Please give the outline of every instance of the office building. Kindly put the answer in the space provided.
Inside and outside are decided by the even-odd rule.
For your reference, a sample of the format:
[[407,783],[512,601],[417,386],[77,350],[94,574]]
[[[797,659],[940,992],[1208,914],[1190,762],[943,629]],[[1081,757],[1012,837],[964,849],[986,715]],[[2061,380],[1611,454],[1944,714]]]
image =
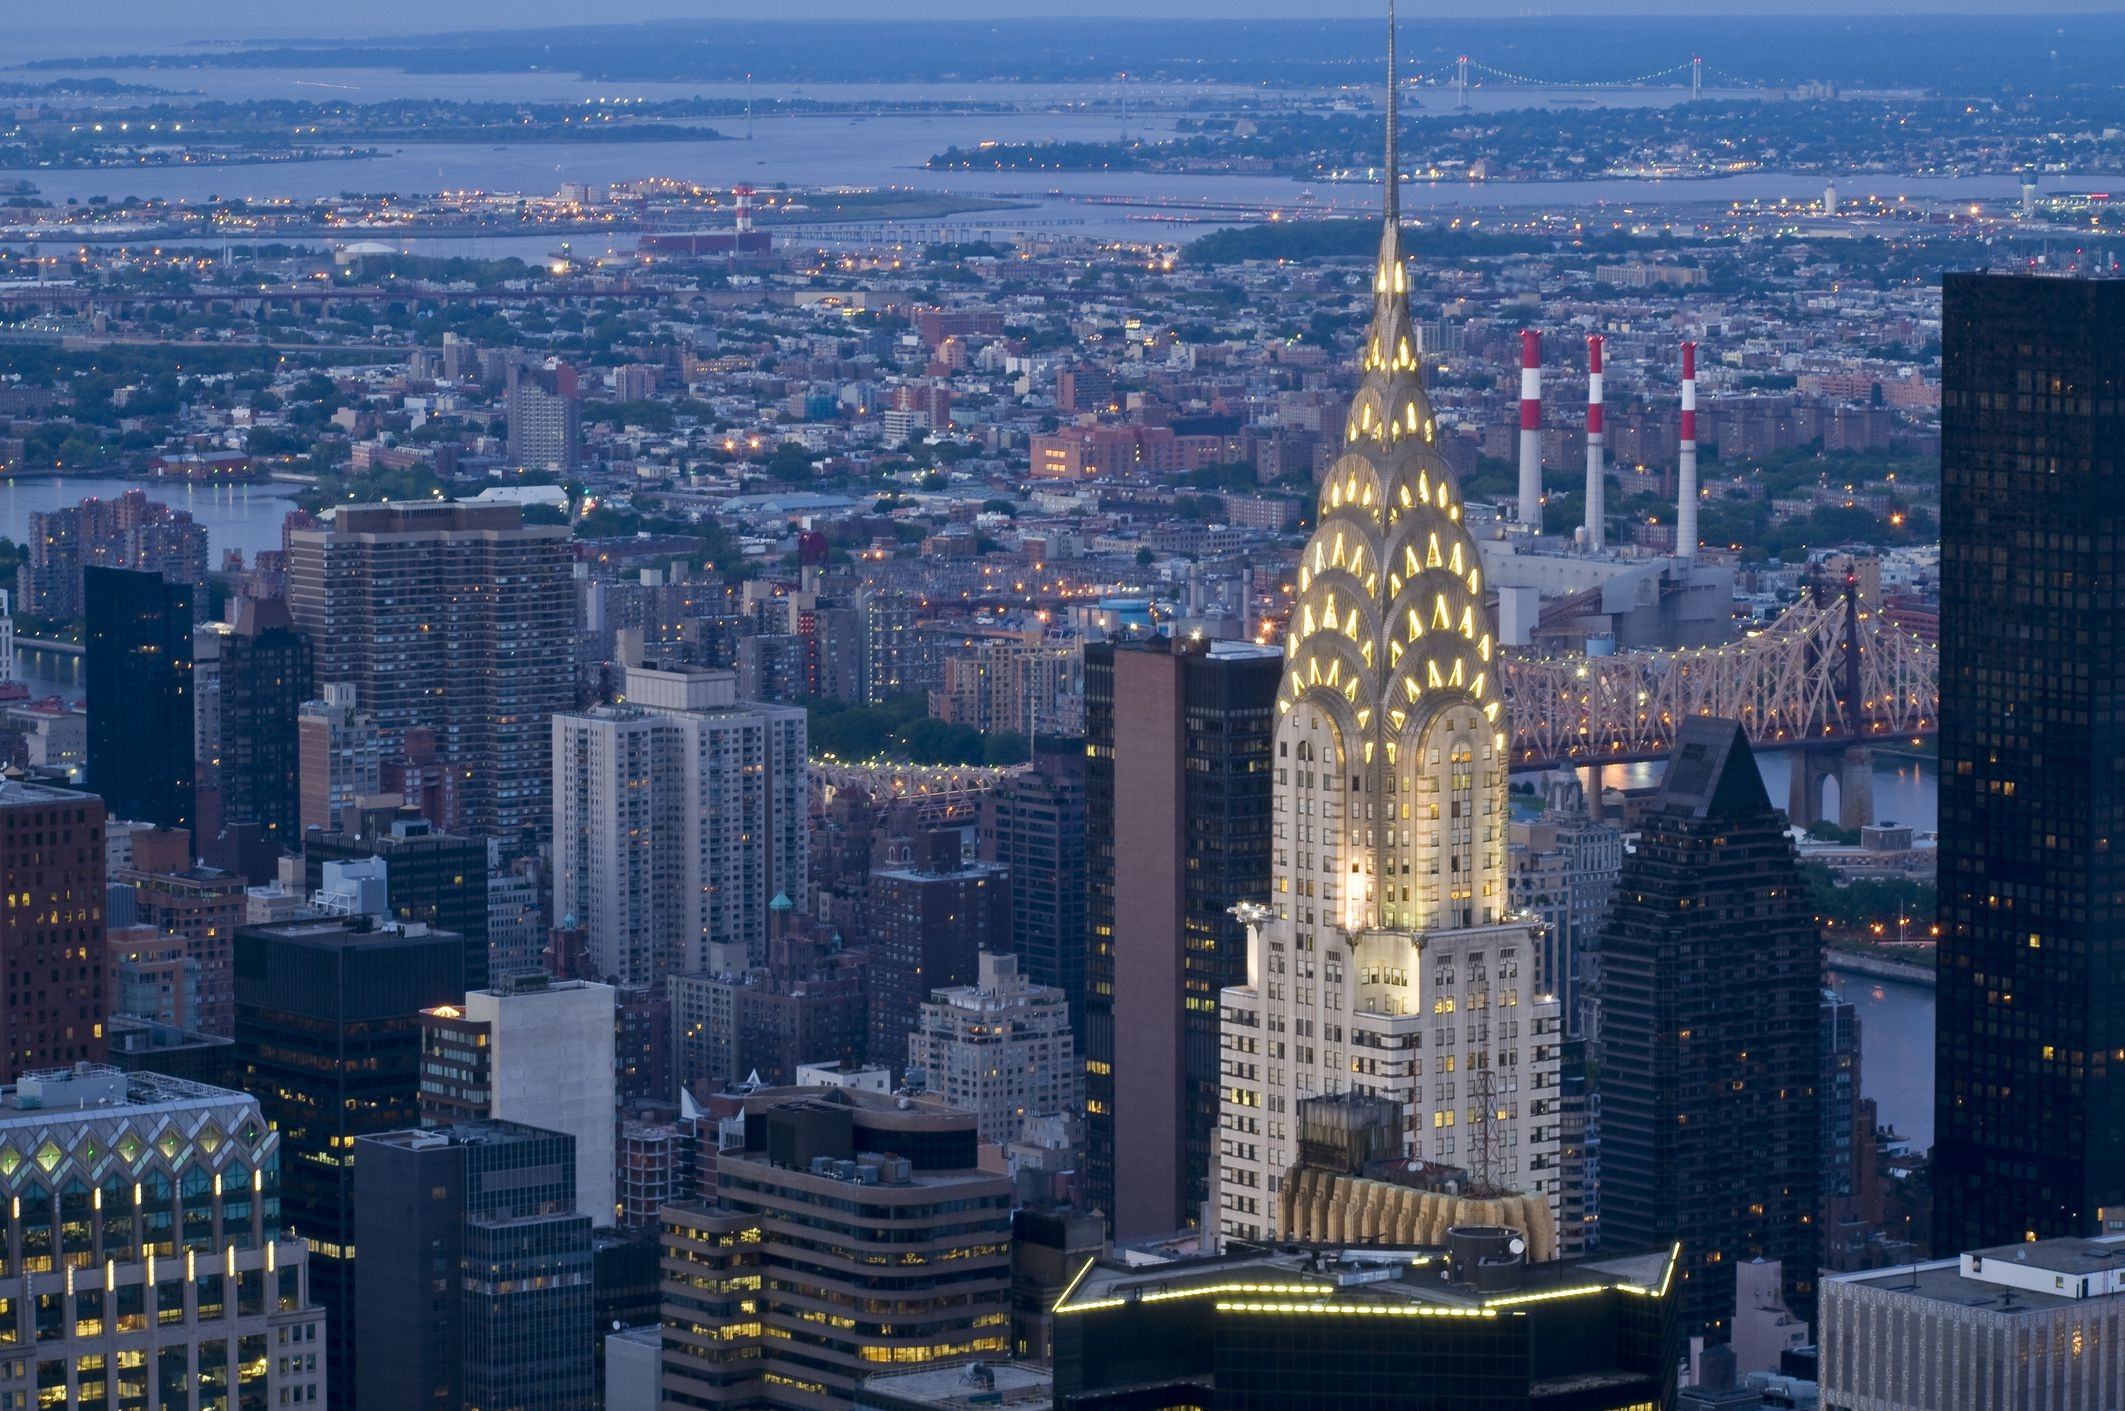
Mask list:
[[666,1206],[663,1217],[664,1289],[662,1390],[666,1406],[754,1406],[822,1411],[850,1406],[857,1384],[876,1370],[1005,1354],[1009,1328],[1010,1185],[1006,1177],[978,1169],[975,1120],[938,1102],[841,1089],[763,1091],[743,1100],[743,1142],[718,1154],[719,1199]]
[[313,697],[312,656],[308,640],[296,630],[284,600],[245,598],[238,600],[232,629],[220,637],[218,673],[218,786],[221,824],[257,824],[266,844],[278,852],[300,850],[301,755],[298,722],[304,703]]
[[328,1349],[336,1411],[349,1411],[360,1391],[353,1378],[354,1321],[353,1143],[357,1137],[417,1125],[422,1010],[462,998],[462,939],[452,933],[378,923],[368,916],[341,916],[244,927],[236,937],[237,1045],[246,1090],[257,1094],[265,1117],[280,1134],[286,1156],[282,1222],[310,1248],[312,1286],[332,1317]]
[[589,1220],[578,1210],[573,1142],[564,1134],[507,1121],[483,1121],[360,1136],[354,1143],[354,1228],[361,1259],[357,1291],[356,1384],[363,1404],[373,1408],[428,1407],[443,1411],[520,1407],[520,1411],[590,1411],[595,1402],[592,1233]]
[[981,798],[981,855],[1005,868],[1010,883],[1010,929],[1008,946],[1029,981],[1061,990],[1069,1009],[1073,1031],[1082,1043],[1085,994],[1086,917],[1086,760],[1081,741],[1037,748],[1031,769],[1001,776]]
[[854,1411],[978,1411],[990,1407],[1006,1407],[1013,1411],[1050,1411],[1052,1400],[1052,1373],[1045,1367],[1026,1362],[1001,1362],[991,1360],[897,1372],[882,1372],[867,1379],[858,1390]]
[[803,911],[807,894],[806,716],[801,708],[740,702],[729,670],[674,666],[626,670],[624,703],[556,716],[550,729],[554,764],[554,913],[585,932],[591,966],[599,977],[623,984],[662,982],[669,975],[736,972],[766,959],[770,900],[785,894]]
[[1009,934],[1009,877],[1005,866],[965,859],[962,829],[942,828],[888,844],[886,864],[872,872],[869,909],[870,991],[869,1017],[871,1061],[898,1069],[906,1060],[909,1038],[918,1025],[922,1005],[936,989],[977,984],[981,954],[1006,948]]
[[374,717],[357,708],[355,686],[345,681],[325,684],[320,699],[303,704],[297,722],[299,762],[299,826],[305,834],[313,828],[327,833],[354,829],[359,798],[380,793],[384,742]]
[[12,1407],[220,1407],[230,1411],[342,1404],[322,1359],[327,1313],[311,1295],[305,1244],[284,1236],[280,1192],[283,1139],[249,1095],[164,1075],[79,1064],[24,1075],[0,1094],[0,1193],[4,1193],[11,1280],[0,1310],[0,1405]]
[[1820,1397],[1824,1411],[2057,1411],[2105,1406],[2113,1400],[2125,1339],[2125,1236],[2064,1237],[2014,1243],[1911,1266],[1826,1276],[1821,1287],[1819,1339]]
[[1443,1248],[1347,1247],[1134,1265],[1102,1260],[1090,1264],[1055,1308],[1054,1405],[1067,1411],[1124,1411],[1137,1407],[1187,1405],[1209,1411],[1392,1411],[1403,1406],[1660,1409],[1673,1406],[1682,1347],[1676,1321],[1673,1254],[1667,1250],[1528,1265],[1515,1248],[1516,1230],[1472,1225],[1450,1231]]
[[86,622],[84,674],[88,704],[88,776],[111,816],[174,828],[191,828],[194,822],[196,750],[192,693],[193,588],[153,574],[93,566],[83,571]]
[[441,832],[387,795],[383,806],[359,812],[353,832],[306,834],[303,848],[306,892],[314,895],[324,884],[327,863],[380,859],[384,865],[388,913],[401,924],[423,925],[460,936],[464,947],[463,986],[468,990],[485,986],[489,979],[489,915],[486,885],[488,848],[483,840]]
[[1604,1244],[1625,1247],[1681,1242],[1681,1307],[1685,1334],[1725,1342],[1735,1307],[1734,1266],[1757,1257],[1780,1261],[1786,1277],[1785,1302],[1804,1318],[1813,1315],[1821,1154],[1820,941],[1783,815],[1772,808],[1740,725],[1701,716],[1685,721],[1655,801],[1641,816],[1637,849],[1625,859],[1603,948],[1601,1099],[1601,1225]]
[[325,525],[288,532],[289,604],[296,625],[314,643],[316,680],[353,684],[356,709],[375,718],[387,756],[400,750],[410,729],[429,728],[454,778],[467,828],[516,849],[543,838],[550,821],[550,717],[573,702],[569,647],[574,617],[567,525],[524,525],[518,506],[437,502],[339,506]]
[[1026,1118],[1080,1111],[1082,1099],[1082,1079],[1062,991],[1033,983],[1020,974],[1016,957],[985,952],[978,957],[978,979],[973,985],[938,988],[922,1006],[907,1048],[908,1069],[922,1071],[927,1089],[942,1096],[953,1108],[974,1114],[982,1141],[1001,1146],[1017,1140]]
[[615,1219],[615,994],[611,986],[554,979],[540,971],[500,977],[493,988],[468,992],[462,1002],[433,1007],[422,1013],[421,1109],[424,1121],[483,1119],[531,1124],[571,1137],[575,1167],[570,1183],[581,1212],[595,1226],[610,1226]]
[[1246,933],[1230,908],[1270,894],[1273,746],[1282,653],[1248,643],[1154,640],[1095,644],[1087,648],[1087,876],[1086,1034],[1088,1199],[1109,1214],[1117,1238],[1165,1234],[1198,1224],[1212,1195],[1221,1084],[1217,995],[1245,977]]
[[19,903],[0,911],[0,970],[5,976],[5,1000],[0,1005],[0,1081],[33,1070],[82,1061],[101,1062],[105,1056],[106,839],[104,803],[95,795],[0,777],[0,880]]
[[1943,311],[1939,947],[1935,1069],[1934,1250],[1945,1255],[2019,1240],[2091,1234],[2099,1207],[2125,1204],[2125,977],[2111,956],[2125,880],[2113,842],[2125,827],[2125,797],[2107,783],[2118,750],[2107,720],[2125,686],[2125,662],[2110,585],[2117,577],[2125,506],[2117,492],[2125,419],[2117,394],[2125,368],[2125,286],[2112,281],[1957,274],[1944,279]]
[[1263,1239],[1281,1234],[1281,1189],[1301,1156],[1300,1103],[1353,1092],[1400,1106],[1403,1157],[1462,1168],[1479,1193],[1531,1197],[1553,1214],[1559,1193],[1560,1002],[1543,977],[1541,921],[1514,905],[1509,890],[1506,725],[1496,657],[1497,635],[1456,476],[1439,448],[1406,287],[1394,164],[1390,160],[1384,228],[1372,276],[1373,310],[1339,456],[1320,485],[1315,532],[1302,553],[1275,707],[1271,875],[1247,901],[1248,941],[1244,973],[1228,978],[1221,997],[1222,1102],[1215,1220],[1224,1238]]

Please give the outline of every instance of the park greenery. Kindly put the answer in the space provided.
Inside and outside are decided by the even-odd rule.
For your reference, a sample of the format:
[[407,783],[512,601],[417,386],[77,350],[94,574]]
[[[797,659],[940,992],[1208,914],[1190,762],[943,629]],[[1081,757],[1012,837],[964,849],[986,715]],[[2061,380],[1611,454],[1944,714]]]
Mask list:
[[903,694],[871,706],[814,698],[803,703],[808,713],[808,739],[813,754],[857,762],[876,760],[922,765],[990,765],[1020,763],[1029,755],[1027,738],[1015,732],[981,732],[970,726],[953,724],[929,716],[926,698],[919,694]]

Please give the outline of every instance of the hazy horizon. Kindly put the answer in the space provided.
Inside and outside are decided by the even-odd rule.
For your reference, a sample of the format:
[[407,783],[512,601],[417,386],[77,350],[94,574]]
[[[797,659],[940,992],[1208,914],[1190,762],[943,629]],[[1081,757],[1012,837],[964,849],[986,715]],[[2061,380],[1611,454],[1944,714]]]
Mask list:
[[[730,4],[704,5],[698,0],[610,0],[589,15],[577,0],[477,0],[441,11],[426,0],[373,0],[358,14],[292,15],[283,0],[178,0],[77,0],[59,20],[19,17],[10,45],[36,51],[25,57],[307,37],[354,38],[430,32],[627,24],[663,20],[929,20],[992,21],[1012,19],[1135,18],[1151,20],[1284,19],[1354,19],[1380,15],[1385,5],[1367,0],[1329,0],[1295,16],[1286,0],[1075,0],[1002,6],[973,0],[906,0],[889,18],[861,0],[782,0],[766,15]],[[2020,16],[2039,24],[2049,17],[2125,13],[2125,0],[2043,0],[2035,8],[2009,0],[1761,0],[1724,4],[1682,0],[1436,0],[1402,5],[1403,23],[1418,28],[1427,20],[1685,16],[1697,20],[1781,17],[1828,18],[1958,15]],[[171,23],[190,8],[199,12],[199,24]]]

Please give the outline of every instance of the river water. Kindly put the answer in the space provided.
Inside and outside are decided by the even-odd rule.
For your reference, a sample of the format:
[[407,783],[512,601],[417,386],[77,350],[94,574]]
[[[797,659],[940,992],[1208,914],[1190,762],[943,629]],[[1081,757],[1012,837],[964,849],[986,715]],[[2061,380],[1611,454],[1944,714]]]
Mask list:
[[1829,977],[1832,987],[1855,1006],[1860,1020],[1862,1094],[1876,1102],[1878,1122],[1893,1129],[1915,1152],[1925,1152],[1933,1142],[1935,991],[1930,987],[1846,973],[1832,968]]

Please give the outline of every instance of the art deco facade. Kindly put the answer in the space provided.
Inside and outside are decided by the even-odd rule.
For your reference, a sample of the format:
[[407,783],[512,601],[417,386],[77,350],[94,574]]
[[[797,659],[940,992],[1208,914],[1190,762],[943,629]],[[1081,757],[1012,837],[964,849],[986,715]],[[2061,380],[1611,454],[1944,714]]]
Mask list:
[[1274,1237],[1281,1181],[1296,1161],[1298,1101],[1348,1090],[1390,1097],[1403,1104],[1408,1156],[1466,1168],[1477,1184],[1552,1197],[1557,1193],[1559,1005],[1538,986],[1542,924],[1508,902],[1506,732],[1493,626],[1456,479],[1440,454],[1410,311],[1393,181],[1373,282],[1374,310],[1338,457],[1321,487],[1317,526],[1300,562],[1275,728],[1272,892],[1251,910],[1246,977],[1222,991],[1220,1044],[1224,1070],[1216,1218],[1227,1237]]
[[1080,1110],[1082,1079],[1070,1030],[1068,1009],[1060,990],[1027,981],[1013,955],[981,954],[977,984],[937,989],[921,1008],[915,1031],[908,1037],[908,1065],[923,1071],[928,1089],[942,1095],[953,1107],[976,1115],[982,1141],[1003,1146],[1019,1139],[1024,1119]]

